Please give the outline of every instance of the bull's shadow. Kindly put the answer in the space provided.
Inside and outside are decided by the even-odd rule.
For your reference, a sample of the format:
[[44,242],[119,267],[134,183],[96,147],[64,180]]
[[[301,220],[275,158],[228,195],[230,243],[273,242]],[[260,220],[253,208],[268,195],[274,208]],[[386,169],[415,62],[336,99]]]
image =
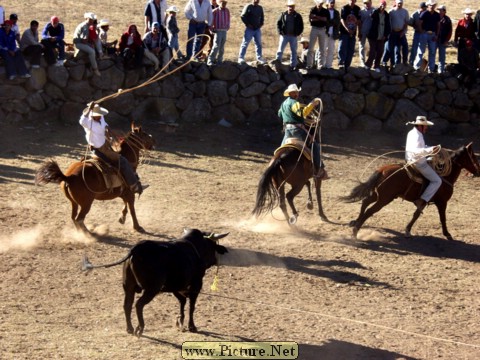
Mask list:
[[391,285],[387,283],[375,281],[347,270],[337,270],[333,268],[358,269],[365,269],[365,267],[358,262],[337,260],[326,260],[322,261],[316,260],[304,259],[288,256],[283,257],[262,252],[245,249],[239,249],[228,247],[229,252],[221,256],[219,261],[220,265],[236,267],[266,266],[285,269],[313,276],[327,278],[338,283],[357,283],[368,284],[372,286],[378,286],[391,289]]
[[398,359],[415,360],[416,358],[411,357],[395,352],[366,346],[336,339],[330,339],[322,345],[315,345],[299,343],[299,354],[298,359],[309,360],[314,360],[319,359],[326,360],[349,359],[353,359],[360,360],[365,359],[372,360],[376,359],[381,360],[394,360]]
[[387,238],[383,237],[377,240],[371,240],[363,241],[359,240],[355,241],[355,246],[379,252],[395,253],[400,254],[414,253],[429,257],[433,257],[454,259],[472,262],[480,262],[480,245],[474,244],[470,244],[457,240],[447,240],[443,237],[427,236],[413,236],[409,238],[405,237],[404,233],[390,229],[382,228],[378,229],[394,236]]

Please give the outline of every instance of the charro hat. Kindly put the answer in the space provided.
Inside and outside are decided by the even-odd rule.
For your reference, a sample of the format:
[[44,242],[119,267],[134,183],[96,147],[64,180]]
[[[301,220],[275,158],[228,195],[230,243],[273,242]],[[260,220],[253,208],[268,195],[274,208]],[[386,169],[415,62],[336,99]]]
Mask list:
[[284,92],[284,96],[289,96],[291,92],[300,92],[301,90],[301,88],[297,88],[299,87],[295,84],[290,84]]
[[417,125],[430,126],[434,125],[433,122],[426,120],[428,119],[424,116],[417,116],[415,121],[413,122],[407,122],[406,125]]
[[[101,107],[97,104],[95,104],[93,108],[92,110],[91,108],[91,116],[102,116],[107,114],[110,112],[106,109]],[[84,114],[85,114],[89,111],[89,107],[88,107],[84,110]]]

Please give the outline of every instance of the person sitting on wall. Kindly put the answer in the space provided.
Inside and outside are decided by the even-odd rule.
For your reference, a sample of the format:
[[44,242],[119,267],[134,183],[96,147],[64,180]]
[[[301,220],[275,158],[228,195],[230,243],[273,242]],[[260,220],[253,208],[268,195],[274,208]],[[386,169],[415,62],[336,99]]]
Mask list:
[[28,73],[24,59],[20,50],[17,46],[16,41],[16,34],[11,30],[13,23],[9,20],[5,20],[4,25],[0,30],[0,56],[4,59],[5,63],[7,79],[14,80],[17,75],[23,78],[29,78],[32,76]]
[[32,20],[30,24],[30,28],[24,31],[21,38],[20,45],[21,50],[24,55],[30,58],[31,66],[33,68],[39,68],[40,64],[41,56],[44,50],[44,47],[39,41],[38,29],[39,25],[38,21]]
[[[58,16],[52,16],[49,23],[44,26],[42,33],[42,38],[41,42],[44,47],[44,53],[46,60],[49,65],[63,66],[65,58],[65,46],[64,37],[65,33],[64,26],[59,20]],[[55,49],[57,49],[58,53],[58,60],[56,60]]]
[[143,42],[135,24],[131,24],[121,37],[119,45],[119,49],[120,53],[124,60],[125,66],[128,68],[137,68],[141,67],[143,63],[144,51]]

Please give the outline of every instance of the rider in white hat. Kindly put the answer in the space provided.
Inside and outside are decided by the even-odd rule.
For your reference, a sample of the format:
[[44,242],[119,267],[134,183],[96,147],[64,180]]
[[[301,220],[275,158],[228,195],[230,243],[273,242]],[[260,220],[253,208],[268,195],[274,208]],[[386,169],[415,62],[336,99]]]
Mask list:
[[405,151],[405,156],[407,163],[414,167],[430,182],[422,194],[419,199],[415,200],[414,203],[420,211],[422,210],[435,194],[441,185],[442,181],[439,175],[435,171],[427,162],[427,157],[438,153],[441,147],[440,145],[429,147],[425,146],[424,136],[429,126],[433,126],[432,122],[427,120],[426,116],[417,116],[415,122],[408,122],[407,125],[414,125],[413,129],[408,132]]
[[296,138],[306,142],[307,136],[312,143],[313,149],[313,160],[315,168],[315,177],[325,180],[329,178],[320,157],[320,144],[311,138],[305,125],[305,119],[312,111],[316,107],[320,104],[320,99],[316,98],[306,106],[302,104],[298,101],[300,89],[296,84],[290,84],[284,92],[284,94],[287,98],[282,104],[278,112],[278,115],[283,122],[285,134],[282,143],[283,146],[288,138]]

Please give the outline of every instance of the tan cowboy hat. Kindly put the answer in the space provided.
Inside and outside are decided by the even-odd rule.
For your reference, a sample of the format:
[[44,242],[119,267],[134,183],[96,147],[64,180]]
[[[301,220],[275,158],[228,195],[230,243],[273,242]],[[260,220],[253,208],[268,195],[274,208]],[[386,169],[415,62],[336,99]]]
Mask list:
[[302,43],[309,43],[309,39],[307,38],[302,36],[299,42]]
[[301,88],[297,88],[299,87],[295,84],[290,84],[284,92],[284,96],[289,96],[291,92],[300,92],[301,90]]
[[178,13],[179,11],[177,7],[175,6],[171,6],[165,11],[169,13],[171,12]]
[[430,126],[434,125],[434,123],[430,121],[429,122],[425,116],[417,116],[415,121],[413,122],[407,122],[406,125],[417,125]]
[[296,4],[295,5],[295,0],[287,0],[286,5],[289,6],[295,6]]
[[[102,116],[107,114],[110,112],[106,109],[101,107],[97,104],[95,104],[93,108],[90,111],[91,116]],[[86,114],[87,114],[90,108],[90,106],[86,108],[83,113]]]
[[473,14],[474,12],[472,9],[468,8],[466,8],[463,12],[463,14]]
[[99,25],[100,27],[105,26],[109,26],[109,20],[107,19],[101,19],[99,23]]

